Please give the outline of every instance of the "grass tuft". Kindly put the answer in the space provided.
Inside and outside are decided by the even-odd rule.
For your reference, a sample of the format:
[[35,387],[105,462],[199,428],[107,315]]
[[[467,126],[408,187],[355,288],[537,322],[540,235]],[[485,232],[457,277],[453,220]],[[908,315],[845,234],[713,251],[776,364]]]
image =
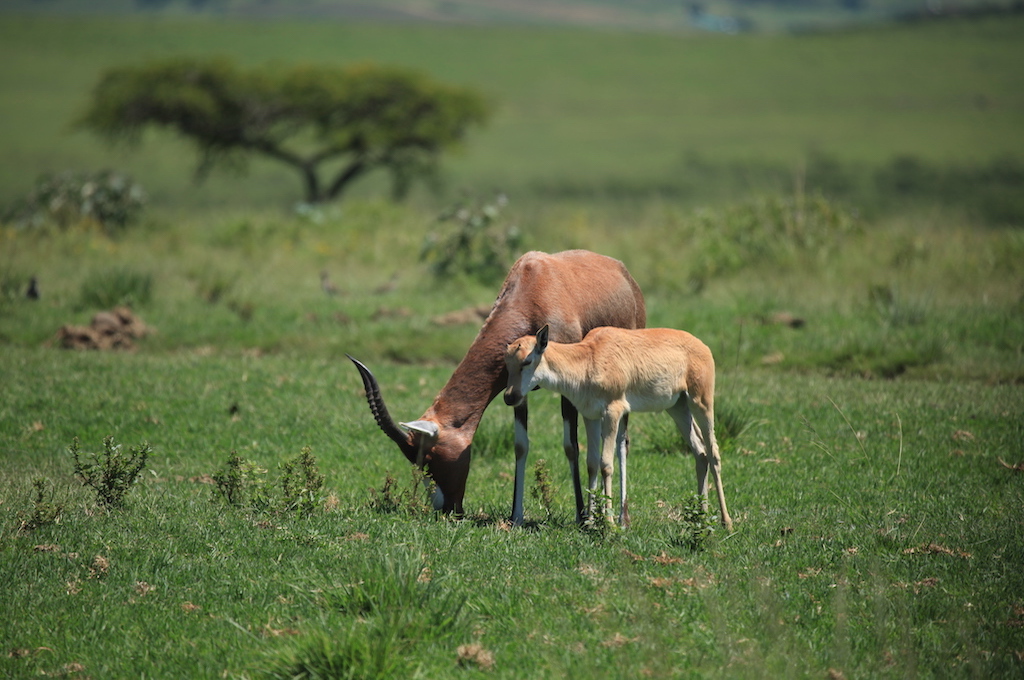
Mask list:
[[18,533],[23,534],[28,534],[38,529],[58,522],[64,510],[63,503],[54,503],[55,491],[52,487],[48,489],[49,481],[44,478],[35,478],[32,483],[34,491],[32,509],[29,513],[19,512],[18,517],[19,522]]
[[93,271],[82,283],[78,299],[78,307],[84,309],[107,309],[122,305],[131,307],[135,307],[148,304],[152,300],[153,282],[153,275],[121,267]]
[[295,649],[281,654],[266,671],[267,677],[285,680],[384,680],[399,677],[409,677],[415,668],[409,657],[411,641],[403,639],[393,632],[379,625],[369,626],[358,623],[332,636],[324,633],[318,633]]

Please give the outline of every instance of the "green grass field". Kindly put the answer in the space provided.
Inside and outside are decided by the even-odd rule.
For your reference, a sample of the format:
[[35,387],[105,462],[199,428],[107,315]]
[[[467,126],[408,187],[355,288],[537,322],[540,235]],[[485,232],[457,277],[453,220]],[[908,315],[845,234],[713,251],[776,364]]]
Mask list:
[[[0,17],[0,88],[0,202],[25,194],[39,171],[112,166],[131,171],[153,197],[140,223],[113,237],[85,224],[65,230],[0,226],[0,672],[5,677],[456,678],[467,677],[1023,677],[1024,668],[1024,473],[1024,348],[1024,241],[1019,222],[984,220],[971,204],[930,200],[872,206],[815,192],[808,159],[833,160],[845,171],[883,166],[902,153],[940,170],[1022,155],[1019,20],[970,22],[795,37],[689,38],[580,31],[179,20]],[[588,248],[623,259],[646,293],[650,325],[686,328],[709,343],[718,362],[717,429],[734,529],[697,540],[684,508],[694,490],[693,465],[667,416],[641,413],[631,419],[630,530],[578,529],[563,456],[557,398],[542,391],[531,397],[532,463],[545,460],[553,499],[530,477],[524,529],[509,528],[513,467],[511,413],[500,401],[489,409],[477,435],[463,522],[426,513],[408,464],[374,425],[348,352],[373,367],[396,419],[413,420],[426,409],[477,332],[479,321],[441,326],[436,316],[492,302],[499,284],[433,277],[418,256],[440,208],[460,192],[485,199],[496,186],[511,196],[498,224],[518,226],[524,249]],[[198,189],[189,185],[189,151],[174,140],[153,138],[135,153],[109,151],[65,127],[101,70],[112,63],[180,53],[226,53],[241,61],[370,59],[419,65],[438,77],[483,88],[499,102],[499,116],[448,167],[450,193],[395,206],[381,200],[373,181],[343,204],[297,213],[293,177],[256,163],[249,178],[217,177]],[[111,434],[124,450],[149,441],[153,454],[120,509],[104,509],[75,477],[70,445],[96,453]],[[61,351],[56,332],[124,299],[154,332],[128,352]],[[325,479],[308,513],[285,507],[281,468],[308,447]],[[249,462],[245,501],[231,507],[217,492],[232,451]],[[40,300],[23,297],[30,276],[39,277]],[[330,297],[319,288],[323,270],[341,290]]]
[[[556,493],[551,516],[530,498],[527,528],[511,531],[499,521],[508,512],[511,464],[507,414],[496,405],[479,435],[466,521],[454,523],[422,515],[385,514],[370,507],[389,470],[404,488],[410,483],[397,453],[384,445],[364,410],[357,378],[345,362],[292,357],[58,354],[51,350],[5,352],[3,538],[4,671],[12,677],[64,672],[76,677],[262,676],[292,654],[318,668],[314,650],[325,645],[338,665],[349,655],[354,677],[384,677],[400,671],[431,678],[479,673],[458,666],[458,646],[477,643],[493,655],[495,677],[607,674],[821,677],[834,668],[849,676],[1013,676],[1021,672],[1021,480],[995,459],[1020,454],[1022,412],[1019,386],[992,386],[979,382],[863,381],[750,369],[723,371],[720,390],[721,421],[743,424],[743,431],[724,436],[725,478],[737,533],[713,536],[701,553],[687,549],[677,512],[694,480],[667,418],[634,417],[631,465],[633,529],[602,536],[572,526],[572,502],[559,451],[556,401],[546,394],[533,399],[535,457],[548,460]],[[310,518],[226,509],[200,479],[221,467],[231,449],[269,469],[310,445],[337,500]],[[112,431],[126,444],[150,440],[156,455],[125,510],[104,514],[72,479],[65,445],[77,434],[91,451]],[[388,366],[381,369],[395,413],[418,413],[448,369]],[[64,511],[58,523],[18,535],[14,512],[31,513],[29,479],[47,476]]]
[[[372,363],[397,418],[416,418],[429,403],[474,335],[477,325],[437,326],[432,316],[490,300],[494,289],[466,282],[433,282],[416,260],[422,211],[354,201],[332,221],[211,215],[114,240],[88,232],[34,237],[7,231],[5,250],[22,269],[40,274],[43,300],[6,299],[0,321],[4,383],[0,406],[3,609],[4,670],[10,675],[173,676],[286,677],[305,666],[313,677],[458,677],[486,673],[501,677],[609,674],[821,677],[832,669],[853,676],[1015,675],[1021,673],[1021,475],[1006,468],[1022,459],[1021,240],[1016,232],[888,223],[851,235],[832,253],[770,252],[773,262],[706,277],[699,291],[665,239],[691,233],[693,253],[717,262],[709,229],[721,229],[729,215],[706,221],[653,206],[628,240],[596,214],[545,212],[525,242],[554,250],[581,243],[623,257],[646,290],[652,325],[686,327],[711,344],[719,362],[718,425],[735,534],[714,533],[702,551],[690,550],[680,509],[693,489],[693,471],[668,417],[634,417],[630,472],[633,527],[627,532],[586,532],[574,527],[555,398],[540,392],[532,401],[533,460],[546,459],[555,497],[549,510],[529,496],[526,529],[508,530],[512,465],[510,416],[500,403],[489,410],[475,443],[466,521],[455,523],[404,509],[415,494],[405,461],[375,428],[345,351]],[[80,296],[111,266],[151,278],[152,297],[135,311],[158,331],[131,353],[72,352],[47,345],[59,325],[92,317]],[[277,479],[280,465],[309,446],[326,478],[326,496],[308,519],[274,509],[226,508],[208,483],[233,450]],[[127,447],[148,440],[155,453],[123,510],[103,511],[74,478],[67,448],[75,436],[92,452],[108,434]],[[329,267],[344,295],[328,298],[317,287],[320,267]],[[381,501],[387,475],[397,479],[397,512]],[[799,330],[770,320],[781,311],[807,320]],[[62,506],[58,520],[25,530],[52,505]],[[48,480],[42,505],[34,500],[33,479]],[[375,295],[373,289],[394,279],[395,291]],[[212,302],[207,292],[220,281],[225,293]]]

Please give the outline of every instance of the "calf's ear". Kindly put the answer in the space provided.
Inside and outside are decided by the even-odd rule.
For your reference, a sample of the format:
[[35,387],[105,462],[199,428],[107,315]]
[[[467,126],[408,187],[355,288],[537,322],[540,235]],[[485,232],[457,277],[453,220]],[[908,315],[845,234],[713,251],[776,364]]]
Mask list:
[[536,334],[536,349],[538,353],[543,353],[548,345],[549,335],[549,325],[545,324]]

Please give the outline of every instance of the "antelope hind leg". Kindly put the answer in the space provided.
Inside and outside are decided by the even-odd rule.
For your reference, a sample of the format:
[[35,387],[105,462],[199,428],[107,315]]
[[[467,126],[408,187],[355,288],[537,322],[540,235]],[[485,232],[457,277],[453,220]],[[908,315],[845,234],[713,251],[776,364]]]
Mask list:
[[695,460],[697,492],[700,496],[703,510],[707,511],[708,483],[707,485],[708,459],[704,445],[699,435],[698,429],[695,425],[687,399],[685,394],[676,404],[667,410],[675,423],[684,441],[688,443]]

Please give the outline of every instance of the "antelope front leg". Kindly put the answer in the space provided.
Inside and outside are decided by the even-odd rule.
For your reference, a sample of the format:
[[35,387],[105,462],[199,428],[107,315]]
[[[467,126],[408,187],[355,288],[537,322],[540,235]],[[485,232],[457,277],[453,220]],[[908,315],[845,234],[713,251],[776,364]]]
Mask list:
[[527,419],[528,415],[527,401],[525,398],[522,403],[514,409],[514,448],[516,460],[515,466],[514,493],[510,523],[514,526],[522,525],[524,518],[524,488],[526,472],[526,465],[529,447]]
[[[602,440],[601,473],[603,480],[603,487],[605,499],[605,513],[609,521],[612,522],[612,479],[616,454],[619,449],[620,437],[620,427],[622,410],[612,405],[606,413],[602,422]],[[621,490],[624,495],[624,484]]]
[[566,397],[561,398],[564,434],[563,439],[563,445],[569,466],[576,503],[576,524],[583,524],[586,518],[586,514],[579,472],[578,411]]
[[595,496],[598,486],[598,478],[601,468],[602,424],[601,420],[591,420],[585,418],[585,426],[587,437],[587,460],[589,497],[587,503],[586,519],[595,517]]

